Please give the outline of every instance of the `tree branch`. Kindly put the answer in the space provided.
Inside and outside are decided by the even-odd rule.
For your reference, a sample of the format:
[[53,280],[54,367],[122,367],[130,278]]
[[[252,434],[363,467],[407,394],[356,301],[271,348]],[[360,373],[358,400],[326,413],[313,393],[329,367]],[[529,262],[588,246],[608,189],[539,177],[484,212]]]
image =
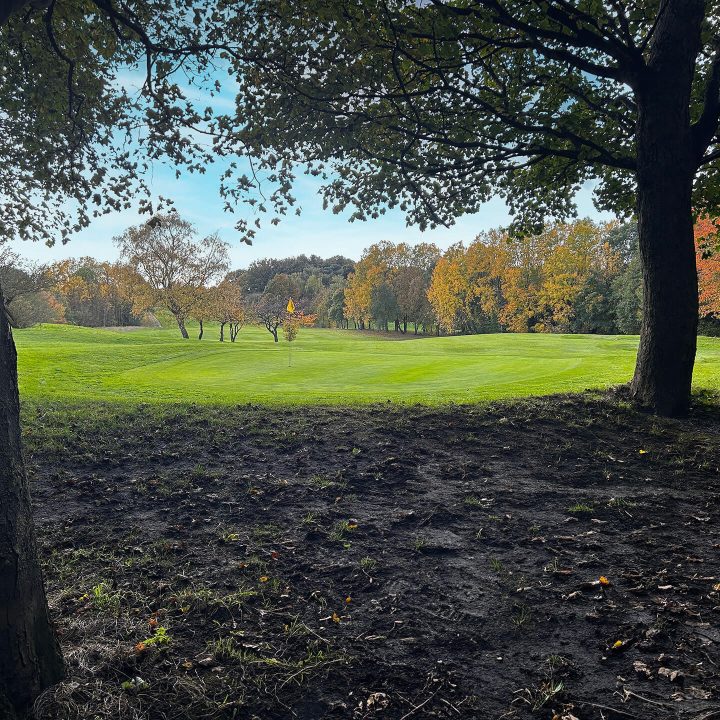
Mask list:
[[700,161],[716,133],[720,119],[720,48],[718,48],[711,64],[705,89],[703,110],[700,116],[691,129],[693,145],[696,157]]

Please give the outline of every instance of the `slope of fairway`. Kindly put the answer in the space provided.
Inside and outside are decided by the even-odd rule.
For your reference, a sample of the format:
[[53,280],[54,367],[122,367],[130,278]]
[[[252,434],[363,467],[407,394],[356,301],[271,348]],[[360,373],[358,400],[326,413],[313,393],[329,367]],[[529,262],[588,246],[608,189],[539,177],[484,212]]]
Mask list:
[[[243,402],[322,403],[350,403],[392,401],[411,403],[465,402],[601,388],[630,380],[638,338],[627,336],[505,334],[396,340],[372,333],[316,329],[304,330],[292,347],[292,366],[288,368],[288,343],[275,344],[267,331],[253,327],[242,329],[236,344],[217,342],[217,328],[210,326],[203,341],[181,339],[176,330],[138,329],[127,331],[48,325],[16,331],[21,394],[27,399],[107,400],[111,401],[237,403]],[[720,339],[700,338],[695,387],[715,391],[720,380]]]

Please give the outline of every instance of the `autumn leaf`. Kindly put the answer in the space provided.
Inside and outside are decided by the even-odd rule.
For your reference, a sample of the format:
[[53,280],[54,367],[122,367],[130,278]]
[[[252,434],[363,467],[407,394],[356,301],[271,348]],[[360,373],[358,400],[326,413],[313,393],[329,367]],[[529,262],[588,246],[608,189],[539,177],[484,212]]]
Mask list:
[[147,647],[146,643],[141,641],[137,643],[134,647],[135,652],[136,654],[140,654],[146,651]]
[[333,622],[338,623],[342,622],[341,621],[341,619],[336,612],[333,612],[332,618]]
[[600,585],[606,587],[611,585],[610,581],[607,577],[603,575],[604,576],[600,576],[598,581]]
[[260,583],[264,583],[268,582],[269,578],[268,576],[262,576],[258,579]]

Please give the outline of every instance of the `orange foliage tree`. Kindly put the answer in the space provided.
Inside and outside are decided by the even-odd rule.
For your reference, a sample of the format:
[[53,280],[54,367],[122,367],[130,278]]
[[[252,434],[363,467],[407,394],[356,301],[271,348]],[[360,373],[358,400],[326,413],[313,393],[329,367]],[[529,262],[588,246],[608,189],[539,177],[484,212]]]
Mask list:
[[699,294],[700,317],[720,318],[720,255],[717,251],[717,243],[720,227],[718,219],[702,218],[696,222],[694,229],[697,259]]

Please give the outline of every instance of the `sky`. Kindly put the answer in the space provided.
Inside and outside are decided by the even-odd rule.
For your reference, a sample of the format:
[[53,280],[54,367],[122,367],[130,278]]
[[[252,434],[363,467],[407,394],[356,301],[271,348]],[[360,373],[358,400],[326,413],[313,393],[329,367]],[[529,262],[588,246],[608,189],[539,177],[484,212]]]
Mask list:
[[[322,180],[298,173],[293,193],[302,209],[302,215],[288,215],[276,226],[270,224],[270,215],[266,216],[250,247],[242,242],[234,226],[243,211],[250,223],[254,222],[249,206],[237,208],[235,214],[224,212],[223,202],[219,195],[220,175],[227,166],[222,160],[202,174],[183,174],[178,180],[173,169],[157,163],[147,181],[153,193],[171,199],[180,215],[194,224],[200,238],[216,232],[230,244],[231,269],[247,267],[253,260],[269,257],[280,258],[303,254],[327,257],[340,254],[357,261],[369,245],[382,240],[408,243],[433,242],[442,250],[457,242],[470,243],[480,232],[508,225],[511,219],[503,200],[497,197],[485,204],[478,213],[459,218],[454,226],[421,232],[417,227],[407,227],[401,209],[390,211],[376,220],[349,222],[351,211],[336,215],[330,210],[323,210],[319,193]],[[127,228],[146,221],[148,216],[129,210],[98,218],[64,245],[59,240],[52,248],[40,243],[13,241],[8,244],[23,257],[34,262],[49,263],[71,257],[91,256],[101,261],[118,259],[118,251],[112,240]],[[219,74],[216,79],[222,79],[221,91],[211,99],[206,90],[184,85],[185,94],[200,108],[210,103],[220,111],[232,111],[237,86],[234,80]],[[587,184],[576,197],[579,216],[608,221],[613,216],[596,211],[592,202],[592,184]],[[117,82],[131,93],[139,93],[144,79],[143,71],[130,69],[119,74]],[[243,170],[243,160],[238,160],[238,166]]]
[[[268,257],[286,257],[302,254],[315,254],[324,257],[340,254],[357,260],[370,244],[384,240],[414,244],[420,242],[435,242],[442,250],[459,241],[470,243],[479,232],[507,225],[511,219],[503,200],[496,198],[483,205],[477,214],[461,217],[454,226],[421,232],[417,227],[407,227],[401,210],[390,211],[376,220],[348,222],[350,212],[334,215],[331,210],[323,210],[319,193],[320,181],[301,175],[294,193],[302,210],[301,216],[287,215],[277,226],[271,226],[267,217],[250,247],[242,243],[234,226],[244,208],[239,208],[235,214],[223,212],[223,204],[218,192],[219,172],[208,171],[205,175],[185,175],[176,180],[174,174],[161,168],[155,172],[151,182],[153,192],[171,198],[178,212],[195,225],[201,238],[216,231],[230,245],[231,268],[247,267],[253,260]],[[73,236],[67,244],[58,243],[49,248],[41,243],[15,241],[10,246],[27,259],[38,262],[53,262],[70,257],[90,256],[100,260],[116,260],[119,254],[112,240],[128,227],[142,222],[148,218],[129,210],[95,219],[88,228]],[[577,195],[578,215],[607,221],[612,216],[597,211],[592,204],[592,188],[588,185]]]

